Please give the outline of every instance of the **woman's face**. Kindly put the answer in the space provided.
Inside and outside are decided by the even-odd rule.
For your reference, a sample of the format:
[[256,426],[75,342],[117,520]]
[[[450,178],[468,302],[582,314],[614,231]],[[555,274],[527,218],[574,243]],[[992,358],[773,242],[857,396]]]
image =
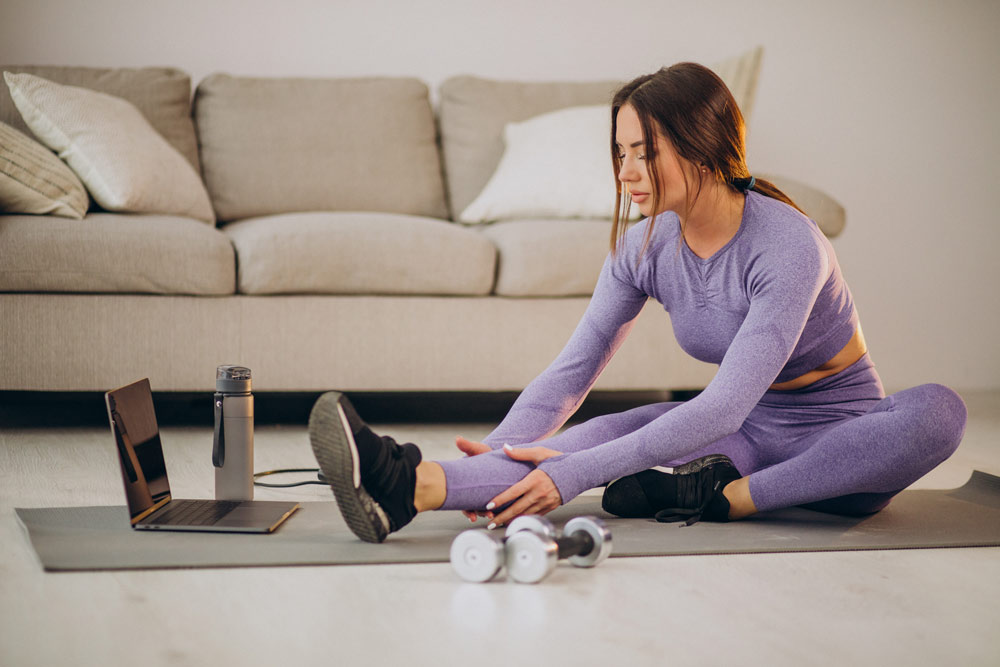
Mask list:
[[[678,156],[670,141],[658,134],[655,139],[656,155],[647,157],[641,123],[637,112],[629,105],[623,105],[618,111],[616,125],[616,141],[621,163],[618,179],[631,194],[632,201],[639,209],[643,216],[650,216],[669,210],[676,212],[683,217],[686,212],[688,191],[684,172],[688,170],[688,180],[692,179],[697,172],[690,163]],[[652,196],[653,188],[647,167],[650,157],[655,160],[659,178],[657,189],[659,195],[658,210],[653,212]]]

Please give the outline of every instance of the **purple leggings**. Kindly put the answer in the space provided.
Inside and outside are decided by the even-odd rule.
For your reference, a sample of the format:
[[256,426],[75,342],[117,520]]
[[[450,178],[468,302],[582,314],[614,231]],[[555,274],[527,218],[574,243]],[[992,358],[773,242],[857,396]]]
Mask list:
[[[954,391],[939,384],[926,384],[886,396],[868,354],[851,367],[802,389],[791,391],[767,391],[737,432],[679,459],[661,462],[670,467],[714,452],[729,455],[742,475],[749,476],[750,495],[759,511],[802,505],[818,510],[841,514],[860,515],[876,512],[886,506],[891,498],[949,457],[962,439],[966,420],[966,405]],[[439,463],[446,474],[447,494],[442,510],[483,509],[491,499],[535,469],[532,464],[512,461],[501,450]],[[680,404],[666,401],[588,420],[544,441],[520,446],[541,445],[570,455],[633,432]]]

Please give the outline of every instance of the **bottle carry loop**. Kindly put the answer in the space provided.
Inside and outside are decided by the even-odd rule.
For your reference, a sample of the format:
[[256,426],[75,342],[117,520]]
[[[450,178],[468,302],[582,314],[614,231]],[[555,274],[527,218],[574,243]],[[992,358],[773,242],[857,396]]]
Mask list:
[[224,399],[224,394],[217,392],[214,395],[214,411],[215,423],[213,443],[213,465],[218,468],[223,467],[225,462],[225,435],[223,409]]

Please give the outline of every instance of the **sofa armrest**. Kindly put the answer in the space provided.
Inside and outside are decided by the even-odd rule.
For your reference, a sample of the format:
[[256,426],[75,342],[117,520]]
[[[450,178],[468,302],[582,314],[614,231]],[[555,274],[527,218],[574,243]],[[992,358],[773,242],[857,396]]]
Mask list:
[[771,182],[786,194],[804,211],[813,219],[828,238],[834,238],[842,232],[846,222],[846,215],[844,207],[837,201],[825,192],[804,183],[782,176],[760,173],[760,177]]

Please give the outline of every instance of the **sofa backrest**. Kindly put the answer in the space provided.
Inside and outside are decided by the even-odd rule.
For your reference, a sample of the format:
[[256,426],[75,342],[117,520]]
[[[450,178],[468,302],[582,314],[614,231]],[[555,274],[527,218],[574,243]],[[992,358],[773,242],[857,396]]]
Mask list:
[[[125,99],[137,107],[154,128],[200,172],[197,141],[191,116],[191,83],[189,75],[177,69],[157,67],[139,68],[100,68],[65,66],[0,66],[0,71],[31,74],[61,84],[87,88]],[[30,137],[34,136],[26,125],[11,98],[7,86],[0,84],[0,121],[16,128]]]
[[426,84],[411,78],[308,79],[304,78],[244,78],[219,73],[206,78],[196,88],[194,108],[204,179],[219,219],[225,221],[281,213],[322,210],[375,211],[445,218],[447,213],[434,118]]

